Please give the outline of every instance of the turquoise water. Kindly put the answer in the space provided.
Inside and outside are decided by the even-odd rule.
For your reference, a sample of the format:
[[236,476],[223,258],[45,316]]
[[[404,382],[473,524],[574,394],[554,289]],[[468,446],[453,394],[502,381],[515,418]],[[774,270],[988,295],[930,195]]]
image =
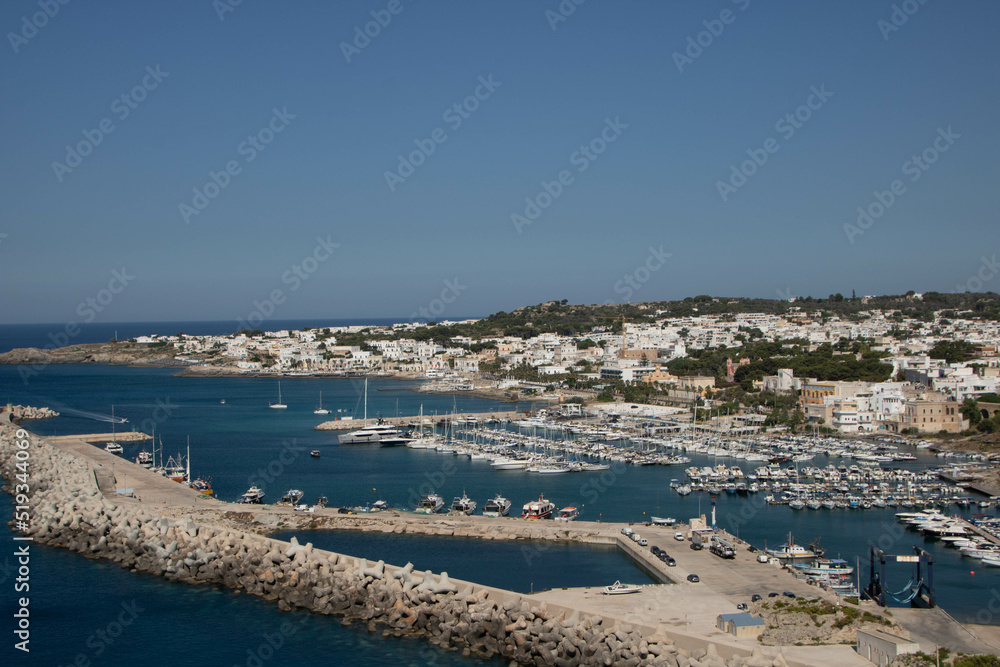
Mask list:
[[[49,366],[24,383],[14,367],[0,367],[0,401],[53,406],[65,416],[31,424],[39,434],[108,431],[108,422],[95,421],[91,413],[107,415],[113,402],[116,414],[130,418],[129,426],[155,423],[167,453],[182,452],[190,434],[193,474],[210,478],[220,498],[233,501],[252,483],[261,483],[271,501],[289,488],[301,488],[309,501],[323,494],[334,505],[354,505],[382,499],[398,507],[411,507],[418,495],[434,490],[449,500],[465,491],[481,504],[495,493],[502,493],[514,501],[513,511],[543,493],[559,506],[573,504],[582,507],[582,519],[640,522],[652,515],[686,519],[711,510],[706,496],[679,497],[667,487],[671,479],[684,476],[681,467],[638,467],[618,465],[602,473],[543,475],[493,470],[488,463],[426,450],[337,445],[336,434],[311,430],[322,418],[312,414],[321,389],[326,407],[358,413],[362,383],[352,379],[283,378],[282,393],[289,410],[269,410],[266,405],[277,398],[277,381],[258,378],[176,378],[170,370],[88,366]],[[820,537],[829,555],[861,562],[863,581],[867,575],[867,546],[872,541],[894,554],[911,554],[913,545],[924,547],[935,557],[935,580],[938,603],[960,620],[995,622],[986,605],[1000,586],[1000,569],[986,568],[897,525],[893,510],[794,511],[782,506],[758,506],[744,498],[722,494],[717,507],[718,523],[759,547],[782,542],[790,530],[801,543]],[[408,390],[412,383],[393,380],[369,381],[369,413],[396,414],[416,414],[422,403],[426,414],[465,411],[510,410],[511,405],[471,397],[422,395]],[[584,570],[574,554],[548,553],[528,569],[517,544],[492,567],[480,569],[493,585],[524,590],[575,584],[539,573]],[[485,551],[510,548],[467,540],[446,540],[408,547],[423,559],[417,567],[449,570],[454,576],[482,580],[462,571],[462,562],[478,563]],[[339,550],[366,549],[364,555],[404,564],[382,545],[374,542],[347,544]],[[583,580],[586,586],[621,578],[618,563],[594,565],[595,578]],[[901,590],[912,577],[908,564],[889,568],[888,589]],[[921,451],[917,462],[900,465],[920,468],[939,462]],[[83,605],[89,591],[70,594],[64,602]],[[76,569],[52,576],[55,581],[69,581],[81,575]],[[58,563],[75,563],[85,569],[96,565],[72,555]],[[166,637],[188,627],[168,624],[160,630]],[[693,464],[712,465],[716,461],[695,455]],[[144,445],[127,445],[130,459]],[[113,607],[119,603],[109,596],[101,606]],[[314,448],[323,452],[318,460],[307,455]],[[456,564],[441,568],[438,557]],[[157,581],[154,586],[185,589]],[[308,539],[319,544],[321,537],[309,535]],[[822,456],[813,463],[826,465]]]

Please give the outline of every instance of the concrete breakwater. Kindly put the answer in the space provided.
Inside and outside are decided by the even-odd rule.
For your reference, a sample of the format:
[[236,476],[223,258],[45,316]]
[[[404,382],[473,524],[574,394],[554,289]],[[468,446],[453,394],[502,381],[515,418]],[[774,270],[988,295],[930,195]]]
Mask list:
[[[626,623],[502,590],[449,579],[446,573],[415,572],[412,565],[397,567],[315,549],[309,544],[285,542],[184,518],[171,517],[131,499],[119,499],[103,494],[96,485],[93,467],[80,457],[3,423],[0,435],[0,469],[8,481],[15,479],[19,451],[28,451],[30,524],[23,532],[39,543],[70,549],[90,557],[112,560],[124,567],[190,583],[214,583],[275,601],[282,610],[303,609],[366,623],[369,629],[395,635],[412,634],[427,637],[436,645],[488,656],[501,656],[521,664],[737,665],[785,665],[784,658],[706,645],[702,648],[686,647],[663,628]],[[17,442],[31,443],[22,449]]]

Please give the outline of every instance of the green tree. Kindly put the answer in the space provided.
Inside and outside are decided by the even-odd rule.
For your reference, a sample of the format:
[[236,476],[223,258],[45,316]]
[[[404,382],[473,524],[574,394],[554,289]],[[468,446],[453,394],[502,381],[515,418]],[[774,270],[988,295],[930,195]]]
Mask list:
[[960,410],[963,416],[970,421],[970,426],[975,427],[982,419],[982,415],[978,407],[977,401],[972,398],[966,398],[961,407]]

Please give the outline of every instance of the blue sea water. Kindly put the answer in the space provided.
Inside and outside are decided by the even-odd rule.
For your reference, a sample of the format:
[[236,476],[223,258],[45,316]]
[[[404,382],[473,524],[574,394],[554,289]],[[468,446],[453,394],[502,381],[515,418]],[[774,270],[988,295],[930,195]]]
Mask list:
[[[277,380],[265,378],[181,378],[168,369],[53,364],[24,381],[15,367],[0,366],[0,402],[51,406],[64,416],[31,424],[31,429],[43,435],[108,431],[110,410],[129,419],[124,429],[156,427],[166,454],[182,453],[190,436],[193,473],[210,479],[221,499],[234,501],[251,483],[261,484],[272,501],[289,488],[301,488],[309,501],[323,494],[334,505],[355,505],[383,499],[398,507],[412,507],[418,495],[436,490],[448,499],[465,491],[481,503],[499,491],[514,501],[514,510],[543,493],[559,506],[577,504],[584,519],[640,522],[653,515],[684,519],[711,512],[707,496],[679,497],[669,489],[670,479],[683,477],[681,468],[617,466],[602,473],[545,475],[493,470],[488,463],[426,450],[338,445],[335,433],[313,431],[313,426],[325,418],[312,414],[322,390],[324,406],[360,417],[363,383],[352,379],[284,378],[280,385],[287,410],[268,410],[267,403],[277,398]],[[78,653],[97,624],[109,622],[123,600],[142,595],[155,621],[147,636],[138,622],[117,648],[124,652],[106,665],[150,655],[141,650],[181,635],[211,645],[217,636],[232,637],[235,653],[210,653],[215,664],[246,664],[239,659],[260,635],[287,619],[265,603],[209,588],[193,588],[121,571],[115,566],[40,547],[36,551],[43,570],[35,600],[40,636],[67,638],[68,653],[51,654],[41,664],[62,664]],[[927,549],[935,558],[934,574],[938,603],[960,620],[993,622],[986,605],[1000,584],[1000,572],[898,527],[892,510],[795,511],[722,494],[716,508],[718,524],[759,547],[783,542],[790,531],[802,543],[819,537],[828,554],[861,563],[863,581],[867,575],[867,545],[874,542],[891,554],[909,554],[914,545]],[[518,590],[607,583],[616,579],[642,581],[642,575],[615,553],[582,548],[549,551],[526,568],[522,545],[441,538],[309,533],[301,537],[320,545],[401,564],[410,559],[421,569],[447,570],[456,577]],[[510,410],[512,405],[468,396],[423,395],[410,390],[412,382],[375,378],[369,382],[369,413],[416,415],[422,405],[425,415],[462,411]],[[362,655],[370,646],[401,664],[425,663],[421,642],[386,641],[352,629],[341,630],[334,619],[307,622],[315,636],[340,647],[323,664],[356,664],[337,656]],[[909,565],[894,565],[889,572],[888,589],[901,590],[913,575]],[[918,451],[918,461],[901,465],[920,468],[938,463],[934,456]],[[300,658],[275,660],[273,664],[321,664],[305,654]],[[131,459],[145,444],[126,445],[126,456]],[[713,465],[716,460],[694,455],[694,465]],[[121,480],[127,485],[127,462],[122,462]],[[313,448],[322,451],[319,459],[307,455]]]

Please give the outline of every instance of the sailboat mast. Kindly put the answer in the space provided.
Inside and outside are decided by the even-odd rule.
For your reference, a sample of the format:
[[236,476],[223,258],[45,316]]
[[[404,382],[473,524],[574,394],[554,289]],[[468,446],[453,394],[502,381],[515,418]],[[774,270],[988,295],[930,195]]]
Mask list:
[[186,473],[187,481],[190,485],[191,479],[190,454],[190,435],[187,438],[187,445],[186,468]]
[[367,395],[368,379],[366,376],[364,387],[364,421],[363,426],[367,426]]

